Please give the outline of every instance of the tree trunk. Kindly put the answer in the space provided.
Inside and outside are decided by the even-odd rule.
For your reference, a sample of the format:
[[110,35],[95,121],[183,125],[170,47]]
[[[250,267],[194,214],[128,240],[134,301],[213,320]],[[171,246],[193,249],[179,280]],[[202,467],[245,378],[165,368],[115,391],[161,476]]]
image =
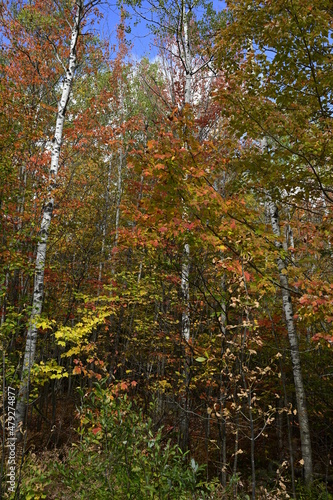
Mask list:
[[182,313],[182,336],[187,343],[190,339],[190,320],[189,299],[190,301],[189,292],[189,276],[190,264],[189,260],[190,256],[190,251],[189,244],[185,243],[183,251],[183,255],[181,275],[181,287],[184,304],[184,309]]
[[[312,457],[310,432],[304,387],[301,368],[301,363],[299,351],[297,334],[293,316],[292,301],[288,282],[287,267],[283,259],[279,255],[277,262],[282,293],[283,308],[286,320],[289,342],[295,388],[301,442],[302,456],[304,463],[304,475],[305,483],[308,484],[312,482],[313,471],[312,466]],[[281,235],[279,223],[279,215],[278,208],[274,202],[270,201],[268,205],[272,228],[274,235],[279,238]],[[278,249],[282,249],[282,242],[276,241],[275,244]]]
[[[181,287],[184,304],[184,310],[182,314],[182,335],[186,342],[188,342],[190,338],[190,322],[189,299],[189,281],[190,259],[190,248],[187,242],[184,244],[181,277]],[[186,106],[192,103],[192,69],[190,47],[188,29],[188,14],[185,7],[185,0],[182,6],[182,18],[184,37],[184,53],[183,62],[185,65],[185,85],[184,102]],[[186,217],[186,207],[182,216]],[[186,149],[188,147],[186,143],[185,145]]]
[[82,19],[83,7],[83,0],[76,0],[76,12],[74,24],[72,28],[68,66],[64,78],[61,97],[58,103],[58,109],[54,137],[52,141],[51,162],[49,173],[49,188],[47,198],[43,210],[42,218],[36,257],[32,309],[28,330],[21,379],[16,410],[16,430],[18,431],[23,425],[29,394],[30,373],[35,359],[38,329],[36,325],[36,322],[42,311],[44,290],[44,275],[47,246],[54,205],[54,192],[58,174],[60,153],[63,139],[63,130],[67,105],[69,101],[72,84],[76,68],[76,48]]
[[[186,241],[183,250],[183,255],[181,273],[181,287],[183,302],[182,322],[181,326],[182,332],[182,337],[187,344],[190,339],[190,301],[189,284],[190,262],[190,246]],[[192,81],[191,58],[188,30],[188,12],[186,12],[185,1],[182,2],[182,20],[184,41],[183,46],[184,53],[183,60],[185,67],[185,84],[184,101],[185,105],[190,104],[192,100]],[[189,419],[188,415],[189,399],[190,367],[190,360],[189,356],[185,355],[184,360],[184,394],[182,403],[183,409],[183,414],[181,417],[181,447],[184,452],[188,449],[189,433]],[[184,207],[183,216],[184,220],[187,217],[186,208]],[[185,148],[188,148],[186,141]],[[187,180],[185,174],[185,181]]]

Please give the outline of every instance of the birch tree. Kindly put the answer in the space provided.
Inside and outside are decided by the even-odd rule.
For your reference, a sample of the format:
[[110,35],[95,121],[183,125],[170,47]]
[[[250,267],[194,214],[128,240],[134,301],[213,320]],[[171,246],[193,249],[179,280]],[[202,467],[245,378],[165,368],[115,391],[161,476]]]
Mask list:
[[[305,480],[308,484],[312,479],[312,464],[310,434],[300,362],[301,356],[299,351],[293,307],[297,302],[292,303],[292,269],[300,294],[300,282],[305,289],[311,288],[310,280],[316,265],[308,271],[306,261],[296,257],[288,269],[282,241],[278,207],[286,202],[286,206],[307,210],[309,206],[322,212],[322,198],[328,204],[332,204],[332,170],[331,166],[332,136],[330,132],[332,119],[332,44],[330,38],[332,19],[328,3],[324,0],[314,3],[307,0],[296,0],[290,3],[268,3],[261,0],[237,0],[230,5],[233,21],[221,34],[219,42],[221,63],[227,70],[227,85],[220,92],[231,129],[236,132],[248,150],[241,159],[242,164],[243,182],[261,198],[269,194],[268,212],[270,225],[276,238],[275,245],[279,252],[276,262],[278,270],[283,304],[283,314],[286,320],[298,413]],[[271,144],[269,154],[257,149],[264,137]],[[298,275],[305,275],[296,281],[294,265],[299,268]],[[307,302],[307,297],[300,297],[298,304]],[[249,55],[248,50],[249,42],[254,47]],[[235,164],[240,156],[238,151],[235,155]],[[295,245],[295,254],[300,244],[299,240]],[[323,282],[323,289],[328,286]]]
[[[306,396],[304,388],[297,334],[294,317],[291,294],[289,286],[287,265],[280,254],[277,259],[277,263],[281,288],[283,308],[286,321],[287,328],[290,347],[290,353],[292,365],[295,388],[296,399],[302,451],[302,458],[304,462],[304,475],[306,483],[311,483],[313,472],[312,461],[311,438],[306,400]],[[281,236],[278,207],[274,201],[268,201],[268,209],[273,233],[276,237],[275,246],[279,251],[283,250],[283,243],[279,241]]]
[[16,429],[18,430],[23,426],[29,394],[30,373],[35,360],[38,329],[38,319],[42,311],[44,294],[44,274],[47,251],[47,246],[55,202],[55,193],[58,175],[61,150],[63,142],[63,134],[66,112],[70,99],[72,86],[77,66],[77,47],[83,21],[87,15],[99,2],[94,0],[87,2],[83,0],[75,0],[71,10],[73,14],[73,20],[71,24],[71,30],[68,61],[64,68],[64,73],[61,86],[61,94],[58,103],[54,135],[52,141],[49,174],[49,186],[43,208],[36,254],[32,308],[29,324],[24,355],[21,380],[16,411]]

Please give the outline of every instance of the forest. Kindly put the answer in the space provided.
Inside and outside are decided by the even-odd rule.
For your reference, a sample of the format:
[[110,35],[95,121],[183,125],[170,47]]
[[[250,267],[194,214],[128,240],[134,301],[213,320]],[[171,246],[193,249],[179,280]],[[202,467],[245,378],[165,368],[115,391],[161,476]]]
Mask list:
[[[212,499],[333,499],[333,160],[333,7],[330,0],[228,0],[219,4],[204,0],[126,0],[113,3],[101,0],[1,0],[0,9],[0,341],[2,356],[0,380],[1,499],[167,500]],[[145,29],[152,49],[141,56],[132,33],[139,22]],[[119,21],[108,38],[100,27],[112,9]]]

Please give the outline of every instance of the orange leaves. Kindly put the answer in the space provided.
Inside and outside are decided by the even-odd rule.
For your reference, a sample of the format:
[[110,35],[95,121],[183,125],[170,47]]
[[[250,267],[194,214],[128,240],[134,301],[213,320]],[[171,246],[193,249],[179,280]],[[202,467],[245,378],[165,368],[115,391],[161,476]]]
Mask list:
[[154,168],[157,170],[164,170],[166,168],[164,164],[160,163],[156,163],[158,164],[155,164]]
[[152,140],[148,140],[147,143],[147,149],[150,150],[151,150],[158,144],[157,141]]
[[296,317],[300,323],[312,328],[315,327],[318,331],[318,327],[322,330],[326,322],[326,331],[321,333],[316,333],[312,338],[313,341],[317,341],[324,338],[330,345],[333,335],[326,332],[331,330],[333,319],[333,285],[326,282],[317,282],[314,281],[309,283],[299,282],[298,284],[305,288],[305,292],[301,298],[298,301],[299,306],[297,312]]
[[112,388],[112,393],[116,396],[118,396],[120,392],[121,393],[128,393],[131,389],[135,389],[135,388],[138,384],[139,383],[135,380],[121,380],[121,381],[115,384]]
[[74,375],[78,375],[81,374],[82,370],[83,369],[79,366],[75,366],[73,369],[73,373]]
[[128,383],[124,381],[123,381],[119,384],[119,388],[123,391],[127,391],[128,389]]

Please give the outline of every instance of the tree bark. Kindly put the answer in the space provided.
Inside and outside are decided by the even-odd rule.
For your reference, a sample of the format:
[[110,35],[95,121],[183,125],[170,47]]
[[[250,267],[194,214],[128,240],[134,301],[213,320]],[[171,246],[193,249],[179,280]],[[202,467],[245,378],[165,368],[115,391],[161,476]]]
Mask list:
[[[183,252],[183,257],[181,275],[181,287],[184,304],[184,310],[182,314],[182,335],[186,342],[188,342],[190,338],[190,330],[189,285],[190,257],[190,249],[189,244],[185,241]],[[188,30],[188,12],[186,12],[185,1],[182,2],[182,19],[184,38],[183,48],[184,52],[183,62],[185,66],[185,85],[184,102],[186,106],[192,103],[192,70],[190,44]],[[186,207],[182,216],[186,217]],[[184,145],[187,149],[187,144]]]
[[83,10],[83,0],[77,0],[75,4],[76,8],[75,20],[72,29],[68,66],[64,78],[61,97],[58,103],[58,109],[54,136],[52,141],[51,162],[49,173],[49,186],[47,198],[44,206],[43,211],[36,257],[34,280],[34,286],[32,304],[32,310],[30,318],[24,355],[23,366],[16,410],[16,425],[17,437],[20,437],[18,431],[22,428],[25,417],[26,409],[28,402],[29,392],[30,374],[35,358],[38,328],[37,329],[36,322],[42,311],[44,290],[44,274],[47,248],[47,244],[54,206],[54,192],[58,174],[60,153],[63,140],[63,130],[65,119],[66,109],[69,101],[71,89],[76,69],[76,50],[82,18]]
[[[298,344],[298,339],[293,314],[292,301],[288,283],[287,266],[284,260],[279,255],[277,262],[282,293],[283,306],[287,327],[295,388],[300,433],[302,456],[304,463],[304,478],[306,484],[310,484],[313,478],[312,457],[311,443],[305,392],[303,382],[299,349]],[[272,229],[274,234],[279,239],[281,235],[279,221],[279,215],[278,208],[274,201],[269,201],[268,206]],[[283,250],[283,245],[280,241],[276,241],[275,244],[278,249]]]
[[[190,247],[186,240],[183,249],[183,253],[181,273],[181,287],[183,302],[182,322],[181,326],[182,332],[182,337],[187,344],[190,339],[190,296],[189,285],[190,263]],[[185,69],[185,81],[184,104],[189,105],[192,101],[192,79],[191,56],[188,29],[188,13],[186,10],[185,1],[182,1],[183,47],[184,53],[182,58]],[[183,399],[183,405],[184,411],[181,417],[181,447],[184,451],[188,449],[189,433],[189,419],[188,415],[189,399],[190,367],[190,358],[186,354],[184,360],[184,385],[185,393]],[[184,220],[187,216],[186,207],[184,207],[183,216]],[[185,149],[189,148],[185,140]],[[185,182],[187,179],[185,174],[185,176]]]

